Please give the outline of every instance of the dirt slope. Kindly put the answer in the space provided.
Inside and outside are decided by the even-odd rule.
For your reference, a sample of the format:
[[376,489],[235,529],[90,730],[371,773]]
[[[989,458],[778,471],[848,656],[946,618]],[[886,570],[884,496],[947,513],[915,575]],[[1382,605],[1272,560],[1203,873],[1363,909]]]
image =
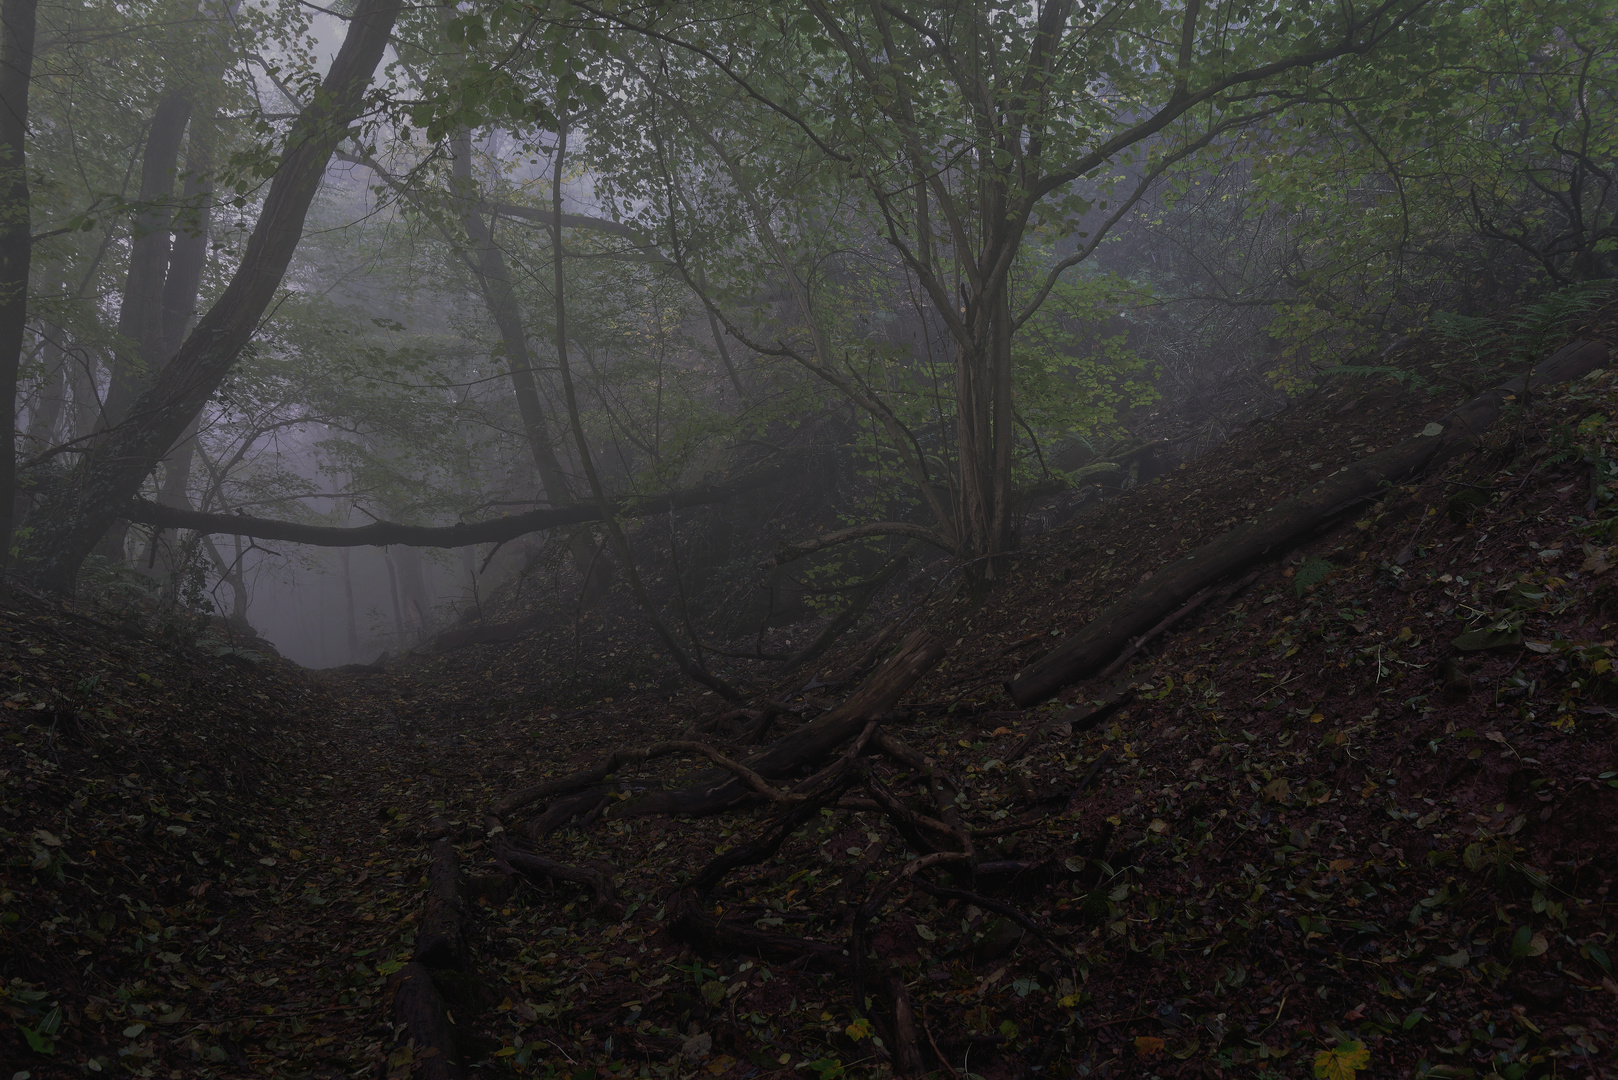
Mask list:
[[[440,980],[465,1062],[482,1075],[802,1077],[887,1072],[896,1033],[877,976],[891,970],[908,988],[926,1070],[954,1076],[1370,1076],[1613,1076],[1618,1013],[1610,890],[1618,858],[1618,693],[1614,690],[1618,380],[1606,372],[1532,403],[1473,458],[1358,509],[1171,633],[1117,675],[1027,714],[1010,708],[999,682],[1146,572],[1319,474],[1419,429],[1450,402],[1391,380],[1319,392],[1174,475],[1030,542],[1008,581],[982,601],[940,589],[913,618],[944,641],[950,657],[916,687],[891,729],[938,764],[985,869],[974,881],[931,870],[892,880],[914,853],[883,814],[830,806],[764,863],[735,872],[704,901],[720,925],[843,948],[872,898],[863,993],[839,963],[712,947],[669,925],[680,887],[711,858],[756,836],[776,814],[758,807],[696,821],[614,816],[637,790],[673,782],[696,762],[622,773],[605,813],[524,844],[556,860],[608,870],[617,902],[600,907],[587,889],[504,878],[494,864],[483,814],[503,791],[572,770],[602,750],[673,736],[718,713],[717,700],[667,680],[628,615],[577,639],[556,632],[362,673],[312,676],[280,665],[165,650],[20,596],[0,606],[0,646],[20,694],[3,713],[2,828],[10,829],[0,939],[10,1031],[0,1035],[0,1062],[42,1077],[126,1072],[151,1076],[404,1076],[442,1066],[389,1027],[388,978],[411,957],[431,836],[454,839],[468,871],[476,975]],[[872,774],[919,812],[939,812],[912,771],[878,755]],[[789,728],[840,696],[825,685],[787,696]],[[1091,727],[1082,713],[1116,683],[1134,695]],[[821,664],[821,676],[844,670],[860,646],[853,640]],[[1608,313],[1587,330],[1618,340]]]

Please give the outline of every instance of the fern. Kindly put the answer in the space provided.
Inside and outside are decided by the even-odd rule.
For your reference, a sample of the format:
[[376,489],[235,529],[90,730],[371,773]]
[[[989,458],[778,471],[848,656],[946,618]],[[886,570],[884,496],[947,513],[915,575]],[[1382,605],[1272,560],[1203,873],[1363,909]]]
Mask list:
[[1493,341],[1496,332],[1487,318],[1465,316],[1445,311],[1434,311],[1429,321],[1430,329],[1437,338],[1447,344],[1467,349],[1476,354]]
[[1322,581],[1337,568],[1331,561],[1320,556],[1311,555],[1300,564],[1294,574],[1294,588],[1297,595],[1302,596],[1306,590]]
[[1401,368],[1382,365],[1362,365],[1344,364],[1326,367],[1319,372],[1323,376],[1386,376],[1414,389],[1432,389],[1431,384],[1417,372]]

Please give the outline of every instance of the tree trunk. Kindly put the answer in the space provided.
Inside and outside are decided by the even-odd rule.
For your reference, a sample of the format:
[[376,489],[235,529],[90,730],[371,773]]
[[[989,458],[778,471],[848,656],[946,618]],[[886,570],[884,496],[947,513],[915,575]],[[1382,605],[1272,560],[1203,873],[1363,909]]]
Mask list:
[[[504,254],[494,241],[492,225],[484,220],[485,209],[472,172],[470,133],[463,129],[454,140],[454,178],[462,211],[462,221],[472,245],[471,259],[485,304],[500,333],[527,442],[551,507],[570,506],[576,499],[555,453],[529,349],[519,300],[512,285]],[[599,557],[588,535],[581,531],[570,540],[570,554],[582,580],[581,606],[589,607],[605,592],[611,581],[611,564]]]
[[340,549],[345,604],[348,657],[349,662],[358,662],[361,648],[358,632],[351,565],[351,555],[348,548]]
[[191,122],[187,159],[187,175],[181,200],[188,211],[177,220],[161,300],[161,351],[164,363],[178,351],[195,319],[200,284],[208,259],[213,189],[214,148],[216,115],[213,106],[202,107]]
[[[1237,527],[1154,574],[1111,605],[1057,649],[1027,666],[1005,685],[1018,707],[1028,707],[1053,695],[1062,687],[1099,671],[1133,639],[1208,585],[1277,548],[1292,542],[1344,508],[1375,494],[1382,484],[1428,468],[1476,445],[1478,437],[1497,419],[1506,402],[1522,392],[1525,380],[1520,378],[1481,394],[1442,419],[1443,433],[1434,437],[1421,436],[1368,456],[1272,508],[1249,524]],[[1528,382],[1530,390],[1579,377],[1607,363],[1608,349],[1600,342],[1576,341],[1537,366]]]
[[68,396],[68,379],[67,360],[60,346],[62,332],[59,327],[47,324],[44,328],[43,356],[45,371],[36,403],[31,411],[27,434],[32,450],[48,449],[56,440],[55,435]]
[[153,114],[143,154],[138,199],[142,206],[132,222],[130,256],[119,312],[118,333],[121,340],[115,352],[102,422],[109,426],[122,422],[137,391],[165,364],[162,299],[170,260],[174,214],[173,194],[181,147],[191,112],[190,96],[182,92],[172,92],[161,101]]
[[299,242],[305,217],[322,181],[331,154],[361,112],[368,85],[385,48],[402,0],[359,0],[346,35],[318,96],[296,121],[238,269],[228,286],[150,387],[137,398],[130,411],[138,421],[116,427],[81,459],[60,487],[44,500],[26,552],[43,584],[60,591],[71,590],[83,560],[164,455],[205,406],[255,332],[277,291]]
[[403,648],[406,631],[400,594],[397,570],[390,550],[384,546],[383,553],[389,584],[395,622],[396,648]]
[[0,531],[0,567],[9,563],[14,519],[16,468],[15,437],[15,405],[19,366],[28,310],[28,287],[31,264],[31,199],[27,174],[26,143],[38,0],[5,0],[0,6],[0,399],[4,404],[0,426]]

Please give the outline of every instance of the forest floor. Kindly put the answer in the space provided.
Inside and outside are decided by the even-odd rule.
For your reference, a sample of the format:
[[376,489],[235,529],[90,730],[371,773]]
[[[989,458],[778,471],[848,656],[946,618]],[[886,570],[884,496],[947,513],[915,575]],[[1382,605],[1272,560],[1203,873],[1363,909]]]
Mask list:
[[[891,974],[912,1003],[925,1069],[940,1076],[1536,1077],[1618,1076],[1613,880],[1618,873],[1618,466],[1618,373],[1605,370],[1531,401],[1495,427],[1482,451],[1345,515],[1181,623],[1119,672],[1033,710],[1013,709],[1000,683],[1143,576],[1340,465],[1418,432],[1456,397],[1413,378],[1334,382],[1163,480],[1131,491],[1028,543],[987,599],[941,586],[912,618],[948,650],[886,724],[935,763],[982,864],[1018,868],[993,880],[911,870],[907,843],[882,814],[827,805],[769,858],[734,872],[702,902],[719,924],[831,947],[795,960],[697,941],[671,920],[677,895],[707,862],[761,834],[779,811],[759,804],[697,820],[625,816],[635,796],[705,762],[621,769],[601,807],[521,844],[558,862],[602,871],[614,895],[503,875],[484,815],[506,792],[579,769],[608,750],[678,737],[723,711],[719,699],[668,679],[628,607],[509,643],[406,658],[381,669],[315,673],[222,641],[170,647],[160,633],[14,591],[0,602],[0,665],[12,681],[0,711],[0,1012],[0,1076],[315,1077],[432,1075],[445,1056],[398,1037],[389,1001],[422,917],[430,839],[454,841],[472,898],[472,974],[438,979],[468,1072],[483,1075],[831,1080],[891,1070],[895,1020],[878,987]],[[829,709],[861,642],[853,639],[788,685],[761,663],[734,663],[731,676],[788,709],[776,733]],[[869,773],[928,814],[904,765],[873,754]],[[1618,342],[1618,315],[1608,308],[1585,332]],[[1086,712],[1117,689],[1126,693],[1095,723]],[[713,733],[698,735],[736,757],[750,749]]]

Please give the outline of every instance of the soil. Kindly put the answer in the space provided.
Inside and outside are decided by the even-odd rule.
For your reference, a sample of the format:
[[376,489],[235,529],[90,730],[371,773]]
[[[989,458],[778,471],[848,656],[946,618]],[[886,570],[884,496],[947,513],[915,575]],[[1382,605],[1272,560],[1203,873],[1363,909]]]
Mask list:
[[[792,681],[766,661],[721,661],[753,701],[783,705],[769,738],[837,703],[873,633],[923,627],[949,650],[885,724],[932,760],[960,794],[950,805],[975,840],[978,875],[934,867],[888,884],[916,853],[880,812],[826,806],[765,861],[733,871],[700,904],[718,926],[862,954],[860,990],[841,959],[714,943],[672,919],[704,865],[762,833],[781,808],[757,803],[698,820],[632,816],[635,797],[710,768],[701,758],[669,758],[615,775],[603,801],[543,837],[524,835],[544,803],[503,822],[521,847],[606,874],[615,894],[503,873],[486,813],[506,792],[580,769],[609,749],[693,736],[743,758],[751,746],[697,728],[727,706],[677,678],[621,595],[590,617],[558,619],[514,640],[409,656],[378,668],[308,673],[257,647],[163,633],[149,613],[124,620],[17,591],[0,602],[0,663],[13,682],[0,714],[0,1011],[0,1076],[425,1076],[449,1058],[396,1027],[391,998],[422,918],[430,842],[454,841],[472,914],[472,972],[435,976],[465,1068],[487,1076],[835,1078],[889,1072],[898,1035],[879,978],[891,970],[908,988],[925,1070],[966,1080],[1053,1076],[1618,1076],[1613,880],[1618,864],[1618,547],[1618,376],[1607,370],[1523,404],[1470,456],[1345,512],[1296,549],[1279,551],[1109,677],[1074,686],[1039,709],[1013,709],[1001,683],[1152,570],[1342,465],[1418,432],[1465,393],[1442,380],[1452,361],[1428,342],[1387,362],[1400,373],[1333,381],[1201,458],[1026,542],[1003,577],[983,588],[935,565],[883,599],[877,617]],[[944,814],[905,765],[873,753],[868,769],[917,812]],[[1609,307],[1574,332],[1618,342],[1618,313]],[[769,632],[767,652],[805,641],[813,628]],[[1091,704],[1120,695],[1123,704],[1090,723]],[[863,952],[850,931],[867,914]]]

